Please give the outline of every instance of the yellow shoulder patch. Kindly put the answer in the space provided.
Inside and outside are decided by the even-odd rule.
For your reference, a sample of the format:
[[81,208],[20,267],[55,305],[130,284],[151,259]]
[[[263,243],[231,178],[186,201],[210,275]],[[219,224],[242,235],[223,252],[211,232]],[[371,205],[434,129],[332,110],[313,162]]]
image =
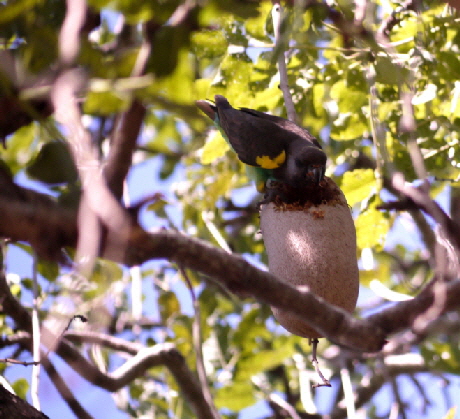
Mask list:
[[256,157],[256,164],[261,167],[265,169],[275,169],[281,166],[284,162],[286,158],[286,154],[284,149],[279,155],[274,158],[273,159],[266,155]]

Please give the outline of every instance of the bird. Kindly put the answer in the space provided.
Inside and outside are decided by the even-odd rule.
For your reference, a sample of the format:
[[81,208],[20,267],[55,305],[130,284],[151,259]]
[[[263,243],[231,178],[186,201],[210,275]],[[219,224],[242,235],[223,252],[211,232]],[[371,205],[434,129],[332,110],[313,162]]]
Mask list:
[[247,108],[234,109],[223,95],[215,95],[214,103],[208,100],[196,100],[197,107],[210,118],[242,162],[254,169],[252,175],[256,179],[256,189],[262,193],[266,192],[268,181],[276,181],[287,185],[292,188],[301,188],[310,184],[318,185],[324,178],[327,157],[317,139],[306,129],[284,118]]

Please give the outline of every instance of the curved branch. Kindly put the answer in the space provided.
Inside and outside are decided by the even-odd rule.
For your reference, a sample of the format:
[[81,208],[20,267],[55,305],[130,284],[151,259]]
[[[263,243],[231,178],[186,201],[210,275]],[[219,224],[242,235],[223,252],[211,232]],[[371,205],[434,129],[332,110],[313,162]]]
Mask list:
[[[133,225],[126,241],[114,235],[108,235],[101,256],[128,265],[138,265],[153,259],[166,259],[202,273],[213,278],[230,290],[241,295],[252,296],[264,303],[293,312],[311,325],[329,339],[344,346],[367,352],[379,351],[385,342],[385,336],[412,327],[413,321],[433,305],[435,295],[433,289],[427,289],[412,300],[400,303],[364,320],[357,320],[309,292],[302,292],[280,281],[276,277],[253,266],[239,255],[229,254],[202,241],[174,231],[161,230],[154,233],[148,233],[137,225]],[[24,200],[19,203],[14,200],[3,198],[0,190],[0,233],[16,239],[37,243],[43,248],[55,246],[54,240],[48,243],[48,234],[36,234],[43,231],[53,232],[58,239],[59,246],[72,245],[76,243],[76,221],[68,218],[68,213],[64,212],[65,217],[60,217],[62,209],[48,198],[45,205],[38,199],[33,199],[33,204]],[[445,285],[445,301],[442,306],[436,308],[440,314],[455,309],[460,303],[460,283],[455,281]]]
[[41,362],[48,376],[63,399],[78,419],[94,419],[92,415],[89,414],[75,397],[65,381],[58,372],[52,362],[47,358],[45,353],[42,353],[42,358]]
[[108,335],[101,333],[89,331],[67,331],[64,336],[68,341],[79,344],[88,343],[99,345],[113,350],[127,353],[131,355],[136,355],[144,346],[141,344],[132,342],[113,336]]

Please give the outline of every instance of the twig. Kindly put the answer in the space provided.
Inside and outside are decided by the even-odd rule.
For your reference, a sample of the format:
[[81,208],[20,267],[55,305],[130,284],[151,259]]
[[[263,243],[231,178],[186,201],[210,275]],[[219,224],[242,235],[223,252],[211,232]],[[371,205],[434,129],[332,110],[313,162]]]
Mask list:
[[[374,368],[369,376],[365,376],[361,381],[360,385],[356,387],[354,392],[355,404],[356,409],[360,408],[371,400],[371,399],[380,389],[386,382],[387,376],[395,377],[401,374],[409,374],[413,373],[426,372],[430,370],[430,368],[426,366],[424,359],[420,356],[413,354],[413,361],[409,363],[407,361],[407,357],[403,356],[399,357],[395,356],[386,360],[387,369],[386,373],[380,368]],[[330,419],[343,419],[348,418],[346,407],[341,404],[336,405],[330,415]]]
[[375,67],[370,63],[366,71],[366,77],[369,88],[369,98],[370,120],[373,141],[377,153],[376,160],[376,178],[380,183],[380,187],[383,186],[383,180],[386,175],[392,175],[394,168],[390,158],[386,143],[386,134],[384,129],[378,118],[377,100],[378,102],[376,82],[376,72]]
[[131,280],[131,309],[133,324],[133,332],[135,335],[139,335],[141,331],[141,328],[138,323],[142,316],[143,307],[142,282],[142,276],[140,266],[137,265],[130,268],[129,272]]
[[190,293],[194,310],[194,318],[192,326],[193,345],[195,350],[198,376],[202,387],[204,396],[215,419],[219,419],[221,418],[214,404],[212,394],[207,379],[202,348],[202,341],[201,318],[199,301],[196,297],[193,285],[187,273],[183,267],[179,264],[179,270],[186,283]]
[[201,216],[204,223],[208,230],[219,245],[224,250],[229,253],[233,253],[230,247],[227,242],[213,222],[212,223],[211,213],[203,210],[201,213]]
[[41,367],[40,365],[41,355],[40,351],[41,339],[40,327],[38,309],[39,311],[38,302],[39,297],[38,292],[38,263],[37,256],[34,254],[33,261],[33,271],[32,275],[33,289],[32,325],[33,346],[33,350],[32,354],[34,362],[33,365],[31,379],[31,397],[33,406],[38,410],[40,410],[40,400],[38,395],[38,391],[40,376],[40,371]]
[[418,379],[415,375],[416,374],[408,374],[408,376],[413,384],[415,386],[419,393],[423,401],[423,406],[422,411],[423,415],[427,414],[428,407],[432,406],[432,403],[427,394],[427,390],[430,390],[427,388],[425,389]]
[[324,386],[331,387],[330,381],[326,379],[322,373],[319,367],[319,364],[317,358],[317,346],[319,342],[320,341],[316,338],[312,338],[314,339],[309,339],[309,342],[312,346],[312,363],[316,371],[322,382],[313,385],[314,388],[320,387]]
[[[25,366],[36,365],[40,365],[43,357],[41,351],[38,360],[30,361],[20,361],[16,359],[12,358],[6,358],[0,359],[0,362],[23,365]],[[28,334],[23,334],[19,334],[13,335],[13,338],[9,337],[6,341],[12,344],[19,344],[23,345],[31,339],[31,336]],[[73,321],[78,318],[83,322],[86,322],[87,320],[84,316],[80,315],[74,315],[69,321],[67,326],[56,340],[52,348],[56,347],[58,343],[69,329]],[[36,349],[36,342],[33,316],[32,317],[31,323],[33,328],[32,335],[33,339],[32,350],[33,354]],[[48,357],[51,351],[51,346],[43,356]]]
[[283,10],[278,1],[273,1],[274,5],[272,9],[272,16],[275,39],[276,46],[275,49],[278,55],[277,61],[280,78],[280,88],[283,93],[288,119],[293,122],[297,122],[298,118],[295,109],[292,97],[290,92],[289,87],[286,63],[285,59],[283,34],[280,32],[282,20],[282,14]]
[[273,403],[277,405],[288,413],[291,419],[301,419],[300,415],[297,412],[293,406],[282,398],[277,394],[272,392],[269,396],[269,400]]
[[50,346],[49,346],[45,356],[48,357],[51,351],[58,346],[59,341],[61,340],[70,328],[70,327],[75,319],[79,319],[82,322],[87,322],[88,320],[85,316],[81,315],[74,315],[74,316],[70,318],[67,325],[56,339],[54,343]]
[[415,171],[419,179],[426,179],[428,175],[425,165],[423,156],[419,146],[418,147],[416,136],[416,125],[412,100],[413,96],[412,92],[406,92],[402,91],[400,94],[402,105],[402,114],[399,126],[400,131],[409,135],[409,138],[407,142],[408,151]]
[[385,364],[385,360],[383,358],[383,372],[385,376],[386,374],[386,379],[390,384],[393,393],[394,399],[393,406],[392,404],[391,412],[398,412],[394,414],[390,414],[391,418],[397,419],[401,416],[401,419],[407,419],[407,417],[405,409],[405,405],[402,401],[399,388],[396,381],[396,377],[392,375],[388,374],[387,368]]
[[362,27],[364,20],[366,16],[367,4],[367,0],[355,0],[355,2],[354,23],[356,27]]
[[[433,267],[435,264],[435,253],[436,239],[432,229],[427,220],[420,211],[418,207],[416,205],[406,208],[418,228],[422,237],[423,242],[428,250],[430,255],[430,261]],[[401,193],[395,189],[391,181],[387,176],[383,180],[383,186],[391,193],[396,196],[401,196]],[[392,203],[383,203],[376,208],[381,209],[385,209],[386,206]],[[410,202],[407,199],[403,202]],[[392,208],[389,205],[388,210]]]
[[460,226],[453,222],[436,202],[432,200],[428,193],[429,185],[426,180],[422,186],[417,188],[406,184],[404,177],[401,173],[395,173],[392,179],[393,186],[399,193],[408,198],[416,204],[418,208],[422,210],[435,220],[442,230],[443,237],[450,241],[451,244],[455,249],[458,255],[460,251]]
[[349,370],[346,365],[346,360],[342,358],[342,366],[340,369],[340,373],[346,408],[348,418],[356,418],[356,412],[353,388]]
[[[72,77],[66,71],[62,74],[70,76],[64,78],[61,74],[55,82],[51,94],[51,98],[55,111],[56,119],[62,123],[69,131],[71,138],[70,143],[73,149],[74,157],[82,182],[82,159],[75,158],[81,153],[81,147],[90,141],[88,134],[82,125],[80,119],[80,113],[74,96],[81,87],[81,77],[77,79],[76,74]],[[80,203],[79,220],[79,240],[76,255],[76,259],[80,271],[85,277],[89,276],[93,268],[100,242],[101,232],[96,214],[91,208],[88,195],[83,184],[83,192]],[[80,33],[84,25],[87,5],[85,0],[67,0],[65,17],[59,35],[59,57],[63,68],[71,68],[75,61],[80,50]]]
[[8,363],[13,364],[27,366],[34,365],[38,365],[42,362],[40,361],[20,361],[16,359],[12,358],[2,358],[0,361],[2,363]]
[[[142,275],[141,271],[140,266],[136,265],[129,268],[129,275],[131,282],[131,314],[133,322],[134,322],[132,330],[135,335],[139,335],[141,331],[141,327],[137,324],[141,318],[143,309],[142,286]],[[130,200],[128,184],[125,179],[124,184],[123,200],[125,207],[129,208],[131,203]],[[139,205],[135,210],[137,215],[137,208],[141,209]]]
[[[78,169],[82,184],[83,196],[81,200],[79,215],[79,239],[76,259],[81,265],[82,272],[86,277],[91,271],[95,257],[99,254],[100,246],[100,237],[97,233],[98,219],[108,228],[108,236],[121,243],[125,243],[131,227],[131,219],[108,189],[104,179],[97,151],[93,145],[90,137],[81,121],[81,114],[75,96],[84,80],[83,74],[78,70],[70,70],[63,73],[57,80],[53,88],[52,97],[56,110],[56,116],[68,132],[67,136],[76,165]],[[116,251],[124,253],[124,245]],[[112,253],[114,249],[110,247],[105,251]]]
[[[75,336],[86,336],[100,342],[105,342],[108,346],[112,345],[133,355],[134,356],[112,373],[108,374],[101,371],[86,359],[76,348],[65,339],[61,339],[55,351],[68,365],[89,382],[109,391],[114,392],[127,385],[135,379],[144,375],[148,369],[157,366],[166,366],[174,377],[182,393],[194,411],[197,419],[215,419],[213,414],[203,394],[201,386],[187,366],[184,358],[173,344],[166,343],[147,348],[140,344],[136,344],[122,339],[96,334],[71,332]],[[0,274],[0,293],[3,297],[3,310],[10,315],[15,322],[17,327],[29,333],[31,332],[31,317],[28,312],[11,293],[4,276]],[[54,341],[54,336],[44,327],[42,331],[44,341]],[[31,352],[32,342],[29,334],[28,340],[24,336],[20,337],[23,345]]]

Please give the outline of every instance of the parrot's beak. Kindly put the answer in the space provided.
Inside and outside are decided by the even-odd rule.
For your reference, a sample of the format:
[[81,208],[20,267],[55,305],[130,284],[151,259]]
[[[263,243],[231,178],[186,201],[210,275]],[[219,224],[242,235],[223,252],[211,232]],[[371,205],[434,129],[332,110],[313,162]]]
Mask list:
[[325,173],[325,167],[321,165],[314,165],[310,166],[308,171],[307,173],[307,177],[308,179],[316,184],[318,184],[323,180]]

